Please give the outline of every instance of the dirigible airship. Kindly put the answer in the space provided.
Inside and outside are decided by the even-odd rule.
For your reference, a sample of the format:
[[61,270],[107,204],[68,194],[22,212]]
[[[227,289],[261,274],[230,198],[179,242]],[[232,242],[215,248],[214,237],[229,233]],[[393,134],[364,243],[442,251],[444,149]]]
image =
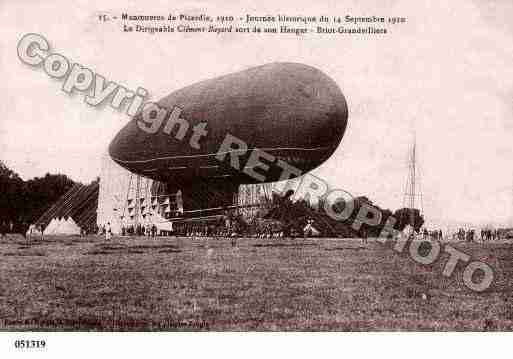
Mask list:
[[[272,63],[196,83],[173,92],[156,103],[159,109],[166,109],[165,116],[155,111],[145,114],[142,110],[115,136],[109,147],[109,154],[115,162],[132,172],[167,184],[168,188],[182,191],[184,210],[229,206],[240,184],[278,181],[283,173],[283,163],[300,170],[303,174],[319,166],[330,157],[340,144],[347,125],[348,112],[346,100],[337,84],[328,76],[314,67],[296,63]],[[260,156],[250,157],[257,150]]]

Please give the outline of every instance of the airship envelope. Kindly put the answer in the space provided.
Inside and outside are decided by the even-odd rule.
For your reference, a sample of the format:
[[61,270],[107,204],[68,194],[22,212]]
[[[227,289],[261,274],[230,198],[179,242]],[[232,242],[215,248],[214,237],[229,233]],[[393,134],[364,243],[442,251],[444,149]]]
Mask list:
[[[157,102],[158,107],[166,110],[165,114],[141,111],[116,135],[109,147],[109,152],[114,161],[133,172],[163,182],[191,186],[196,181],[206,182],[219,180],[228,181],[233,185],[263,181],[270,182],[279,180],[282,172],[279,163],[279,159],[300,170],[303,174],[317,167],[330,157],[340,144],[347,125],[348,111],[346,101],[339,87],[332,79],[316,68],[296,63],[272,63],[197,83],[175,91]],[[258,149],[272,156],[266,156],[266,166],[260,166],[258,178],[249,175],[244,169],[253,149]],[[232,159],[233,152],[237,152],[237,160]]]

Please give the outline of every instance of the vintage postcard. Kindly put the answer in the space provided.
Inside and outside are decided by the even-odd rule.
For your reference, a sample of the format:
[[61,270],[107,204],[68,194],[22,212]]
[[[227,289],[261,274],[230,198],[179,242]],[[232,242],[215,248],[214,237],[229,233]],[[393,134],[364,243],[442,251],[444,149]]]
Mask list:
[[15,352],[48,350],[51,332],[217,332],[419,332],[499,332],[512,330],[513,207],[513,2],[504,0],[439,2],[427,0],[345,1],[75,1],[53,0],[43,2],[4,0],[0,3],[0,77],[0,288],[0,330],[7,334],[22,333],[6,344]]

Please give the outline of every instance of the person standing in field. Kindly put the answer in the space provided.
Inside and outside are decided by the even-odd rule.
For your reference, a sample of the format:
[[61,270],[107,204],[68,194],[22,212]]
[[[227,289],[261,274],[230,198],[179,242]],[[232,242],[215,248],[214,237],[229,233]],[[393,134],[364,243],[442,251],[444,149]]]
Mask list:
[[363,245],[367,245],[368,243],[368,235],[366,230],[364,228],[361,233],[361,244]]
[[110,222],[108,222],[106,227],[105,229],[105,233],[106,239],[107,241],[111,240],[112,234]]

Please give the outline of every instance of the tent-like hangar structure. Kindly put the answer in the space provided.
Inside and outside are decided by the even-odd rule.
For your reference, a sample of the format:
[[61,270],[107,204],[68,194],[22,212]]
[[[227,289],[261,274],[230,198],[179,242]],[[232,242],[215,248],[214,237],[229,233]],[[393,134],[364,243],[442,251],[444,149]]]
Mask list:
[[46,228],[44,230],[43,235],[81,235],[82,230],[75,221],[71,217],[67,217],[67,219],[61,218],[57,219],[53,218]]

